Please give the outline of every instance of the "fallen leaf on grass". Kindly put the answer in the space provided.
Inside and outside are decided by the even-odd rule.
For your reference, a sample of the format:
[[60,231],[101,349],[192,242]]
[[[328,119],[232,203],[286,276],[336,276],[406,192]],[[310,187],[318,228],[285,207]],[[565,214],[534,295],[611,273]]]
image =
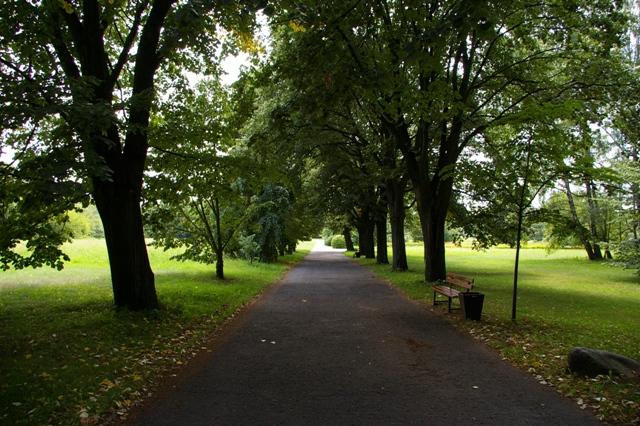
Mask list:
[[100,384],[105,390],[108,390],[114,387],[115,387],[115,383],[108,379],[105,379],[101,381]]

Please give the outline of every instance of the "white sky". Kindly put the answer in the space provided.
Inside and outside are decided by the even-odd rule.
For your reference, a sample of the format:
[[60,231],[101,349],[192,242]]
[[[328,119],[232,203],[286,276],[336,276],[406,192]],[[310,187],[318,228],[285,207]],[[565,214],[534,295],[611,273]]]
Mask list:
[[221,77],[221,81],[224,85],[229,86],[238,80],[242,66],[249,66],[250,62],[249,55],[243,52],[238,55],[230,56],[224,59],[221,64],[222,68],[224,72]]

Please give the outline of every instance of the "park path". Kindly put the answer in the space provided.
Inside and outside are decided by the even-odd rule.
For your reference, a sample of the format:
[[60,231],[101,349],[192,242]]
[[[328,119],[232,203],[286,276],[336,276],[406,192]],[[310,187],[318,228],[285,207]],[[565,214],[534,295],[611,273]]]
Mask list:
[[279,424],[374,425],[379,424],[472,425],[598,425],[596,419],[525,374],[502,361],[497,355],[419,305],[409,301],[392,288],[374,277],[368,270],[345,257],[342,253],[328,250],[313,252],[289,273],[276,289],[265,296],[244,315],[239,325],[218,346],[209,359],[189,374],[189,378],[147,405],[131,421],[135,425],[248,425]]

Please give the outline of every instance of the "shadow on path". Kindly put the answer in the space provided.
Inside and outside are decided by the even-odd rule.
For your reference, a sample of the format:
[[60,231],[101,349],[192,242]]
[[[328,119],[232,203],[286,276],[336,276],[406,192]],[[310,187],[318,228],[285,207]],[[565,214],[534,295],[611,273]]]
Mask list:
[[314,251],[287,275],[281,285],[252,308],[241,325],[219,347],[195,374],[161,399],[152,402],[133,419],[133,424],[146,425],[358,424],[499,425],[583,425],[598,424],[597,420],[554,392],[503,361],[495,354],[375,278],[371,272],[335,251]]

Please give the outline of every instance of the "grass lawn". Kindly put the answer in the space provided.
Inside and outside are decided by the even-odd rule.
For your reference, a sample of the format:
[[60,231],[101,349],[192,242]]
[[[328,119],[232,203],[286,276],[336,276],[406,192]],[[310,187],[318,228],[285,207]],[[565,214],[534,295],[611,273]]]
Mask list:
[[301,260],[311,247],[310,243],[303,243],[296,254],[284,257],[277,264],[261,264],[229,259],[225,261],[225,281],[216,280],[214,265],[171,261],[170,254],[156,249],[150,249],[151,262],[156,278],[156,286],[162,309],[148,312],[130,312],[114,309],[105,247],[103,240],[78,240],[65,249],[72,259],[63,271],[40,269],[0,272],[0,424],[97,424],[114,417],[125,416],[129,407],[152,391],[154,385],[160,378],[186,362],[201,350],[214,329],[281,276],[293,264]]
[[[447,316],[454,324],[495,349],[506,359],[528,371],[542,383],[551,386],[573,399],[584,409],[590,409],[601,418],[611,423],[626,424],[640,424],[640,383],[605,377],[593,379],[578,378],[566,372],[566,360],[569,350],[576,346],[586,346],[615,352],[640,360],[640,279],[633,272],[601,263],[589,262],[581,250],[558,250],[548,255],[544,249],[524,249],[521,254],[518,300],[518,320],[514,323],[510,321],[515,250],[497,248],[480,252],[467,248],[447,247],[447,267],[449,271],[474,277],[477,290],[486,294],[482,322],[462,321],[459,313],[446,314],[446,307],[438,306],[433,310]],[[376,265],[373,260],[360,259],[380,276],[393,283],[411,298],[431,305],[432,293],[423,281],[422,246],[408,246],[410,272],[392,273],[387,265]]]

